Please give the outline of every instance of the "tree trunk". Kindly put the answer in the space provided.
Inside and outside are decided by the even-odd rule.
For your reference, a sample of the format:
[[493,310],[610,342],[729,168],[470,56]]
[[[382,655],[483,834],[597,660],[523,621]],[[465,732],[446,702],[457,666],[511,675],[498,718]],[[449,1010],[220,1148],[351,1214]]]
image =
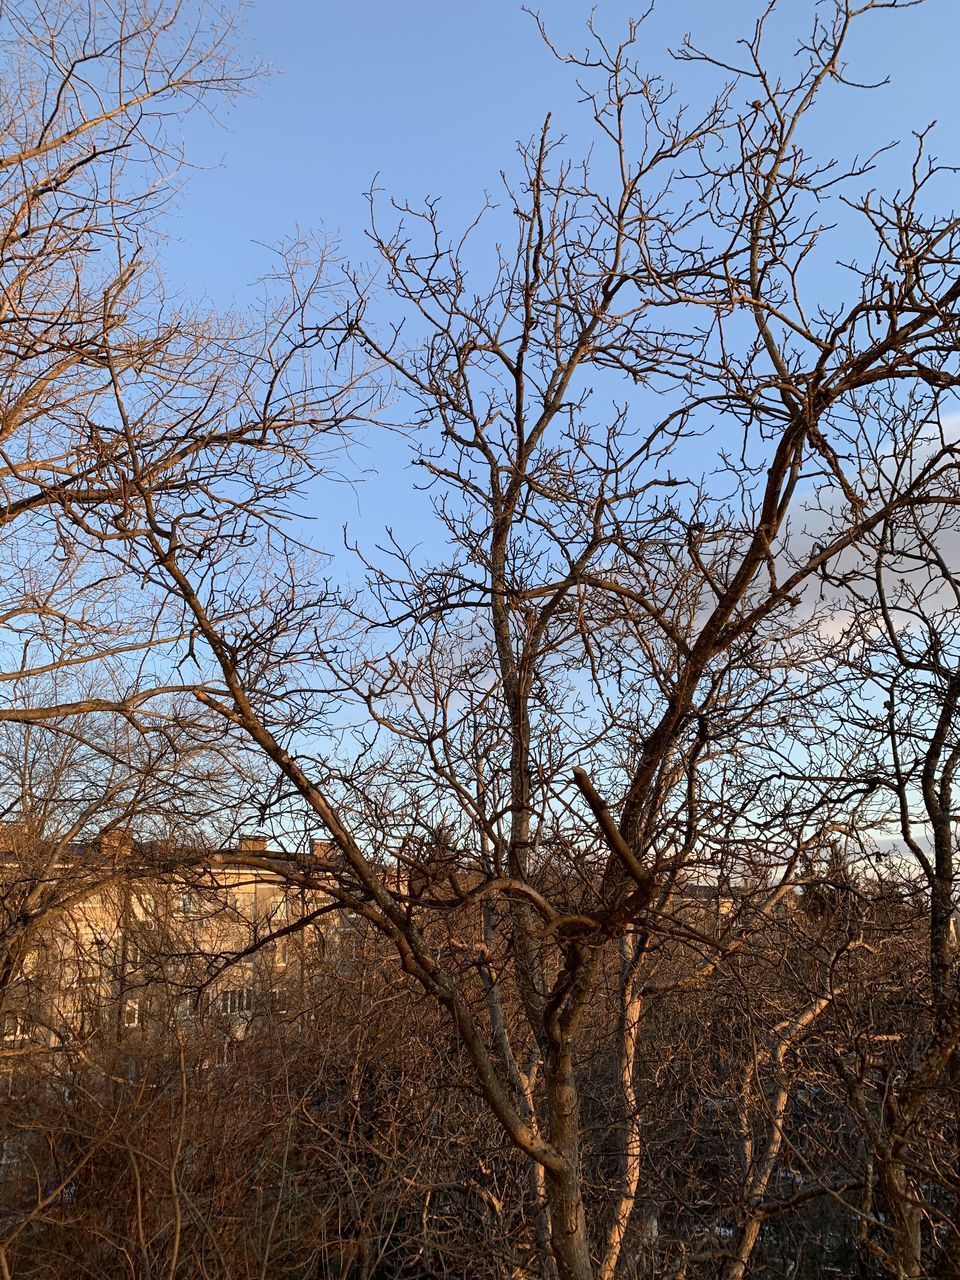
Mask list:
[[634,1079],[638,1033],[643,1001],[634,989],[631,959],[627,951],[627,940],[620,941],[622,1002],[618,1047],[622,1117],[619,1136],[619,1186],[611,1208],[604,1256],[599,1271],[599,1280],[614,1280],[618,1273],[623,1246],[629,1224],[636,1205],[641,1169],[641,1139]]
[[547,1174],[546,1187],[551,1223],[551,1244],[559,1280],[593,1280],[594,1275],[588,1242],[586,1224],[578,1172],[572,1169],[561,1176]]
[[880,1163],[879,1178],[888,1215],[892,1238],[888,1254],[887,1269],[896,1280],[918,1280],[922,1273],[921,1236],[921,1216],[914,1190],[911,1186],[902,1160],[894,1156],[889,1156]]
[[594,1280],[594,1271],[590,1251],[579,1174],[579,1104],[577,1087],[569,1048],[563,1046],[548,1055],[545,1073],[546,1102],[553,1144],[564,1156],[565,1166],[561,1172],[546,1171],[546,1192],[550,1211],[551,1243],[559,1280]]

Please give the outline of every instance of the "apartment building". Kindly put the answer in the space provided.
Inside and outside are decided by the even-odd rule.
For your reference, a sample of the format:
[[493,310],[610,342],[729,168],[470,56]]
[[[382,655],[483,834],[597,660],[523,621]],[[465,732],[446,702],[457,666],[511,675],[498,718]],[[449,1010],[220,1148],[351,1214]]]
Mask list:
[[[325,895],[292,886],[282,871],[286,856],[259,837],[241,840],[233,849],[185,850],[138,842],[126,831],[107,831],[96,842],[42,842],[18,828],[6,829],[0,859],[0,1062],[89,1041],[143,1052],[152,1037],[175,1031],[179,1038],[210,1046],[206,1057],[223,1058],[263,1014],[296,1017],[309,1005],[307,989],[330,942],[330,916],[322,913]],[[316,921],[301,928],[304,916]]]

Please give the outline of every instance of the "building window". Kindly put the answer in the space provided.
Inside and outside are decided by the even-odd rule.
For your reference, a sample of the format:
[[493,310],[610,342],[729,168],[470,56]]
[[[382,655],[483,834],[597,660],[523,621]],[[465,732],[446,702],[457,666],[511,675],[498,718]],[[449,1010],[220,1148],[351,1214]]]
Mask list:
[[176,1011],[178,1019],[183,1020],[189,1019],[194,1017],[196,1012],[196,1005],[195,998],[191,995],[181,996],[178,1001]]
[[139,997],[129,997],[124,1001],[123,1014],[123,1024],[127,1027],[136,1027],[141,1025],[141,1006]]
[[0,1034],[3,1044],[9,1047],[23,1044],[28,1040],[29,1036],[24,1018],[21,1014],[10,1013],[5,1015],[0,1026]]
[[235,909],[238,915],[245,921],[252,920],[255,916],[255,896],[253,892],[249,890],[244,890],[235,892],[234,899]]
[[132,898],[132,909],[133,917],[139,921],[152,922],[156,919],[157,907],[153,895],[143,890],[136,890]]
[[26,1162],[27,1155],[23,1139],[14,1137],[0,1142],[0,1166],[6,1167],[22,1165]]
[[237,1041],[230,1039],[226,1039],[218,1045],[214,1064],[218,1067],[225,1067],[230,1066],[236,1063],[238,1054],[238,1046]]
[[181,914],[187,915],[192,914],[194,907],[193,895],[189,893],[181,893],[179,900],[179,910]]
[[251,988],[245,987],[226,990],[220,993],[219,1004],[221,1013],[235,1015],[252,1011],[253,1003],[253,993]]

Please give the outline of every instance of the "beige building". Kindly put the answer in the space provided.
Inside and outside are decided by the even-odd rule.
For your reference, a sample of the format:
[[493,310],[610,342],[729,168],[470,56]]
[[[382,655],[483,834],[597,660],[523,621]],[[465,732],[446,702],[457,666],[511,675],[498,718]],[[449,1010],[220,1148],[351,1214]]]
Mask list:
[[236,848],[189,856],[136,842],[125,832],[108,832],[95,843],[46,845],[8,828],[0,879],[0,1001],[0,1058],[9,1061],[88,1041],[142,1051],[152,1036],[175,1030],[179,1039],[206,1046],[202,1056],[219,1061],[266,1014],[295,1019],[310,1005],[307,989],[330,942],[329,914],[303,926],[327,901],[321,893],[295,888],[269,866],[285,858],[259,838],[243,840]]

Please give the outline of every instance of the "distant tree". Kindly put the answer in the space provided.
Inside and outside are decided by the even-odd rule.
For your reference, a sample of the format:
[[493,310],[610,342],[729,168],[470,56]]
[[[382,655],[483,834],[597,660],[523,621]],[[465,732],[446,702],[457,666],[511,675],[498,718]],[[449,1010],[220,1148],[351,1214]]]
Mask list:
[[4,407],[0,464],[0,535],[4,569],[0,724],[34,725],[111,751],[120,732],[108,717],[185,755],[211,738],[191,691],[198,674],[196,659],[184,654],[182,613],[140,554],[137,536],[147,519],[185,522],[210,551],[224,530],[228,500],[234,515],[214,572],[227,573],[252,522],[244,503],[255,492],[266,508],[286,492],[290,462],[321,425],[335,427],[338,399],[312,386],[302,321],[319,282],[302,246],[278,262],[277,288],[266,287],[259,312],[228,317],[168,302],[150,250],[157,240],[160,214],[175,196],[181,161],[176,122],[187,109],[244,91],[257,71],[239,62],[231,20],[204,0],[164,4],[13,0],[0,13],[4,73],[0,101],[0,390]]
[[[335,851],[321,870],[341,902],[391,940],[405,970],[450,1015],[487,1106],[529,1164],[541,1273],[568,1280],[633,1275],[638,1236],[663,1194],[643,1155],[649,1141],[637,1095],[671,1050],[643,1033],[652,1009],[676,990],[708,990],[735,958],[783,946],[770,921],[810,865],[862,816],[868,787],[848,787],[820,767],[837,745],[838,688],[820,664],[814,583],[861,560],[889,523],[957,505],[957,453],[944,419],[958,385],[958,220],[931,210],[940,173],[923,137],[901,183],[878,195],[870,159],[844,164],[809,152],[804,129],[815,110],[837,111],[850,28],[891,3],[821,5],[789,71],[778,71],[767,40],[779,6],[767,6],[732,67],[687,44],[680,59],[724,78],[721,93],[698,115],[678,109],[667,87],[635,63],[636,24],[618,45],[593,29],[586,54],[562,56],[579,70],[599,141],[589,164],[568,161],[548,127],[522,151],[510,237],[499,220],[484,282],[469,239],[446,244],[435,206],[401,206],[388,226],[376,209],[371,231],[390,301],[381,316],[359,276],[340,320],[318,330],[342,370],[372,363],[394,389],[433,500],[442,549],[363,551],[369,590],[355,602],[314,594],[288,560],[245,583],[212,568],[213,545],[154,508],[149,475],[130,472],[144,512],[137,543],[184,612],[192,649],[212,659],[216,680],[197,697],[260,753],[323,828]],[[728,1203],[740,1213],[730,1277],[748,1266],[788,1113],[796,1043],[839,999],[830,957],[807,968],[807,986],[773,1023],[749,1080],[770,1065],[772,1125]],[[615,1139],[600,1204],[586,1195],[583,1096],[599,1042],[608,1052],[616,1098]],[[939,1079],[960,1038],[957,997],[950,991],[920,1075]],[[258,499],[248,491],[242,520],[222,495],[215,558],[219,567],[250,537]],[[705,929],[682,890],[699,882],[728,887],[729,907]],[[882,1263],[896,1277],[922,1275],[922,1256],[895,1228]],[[660,1243],[663,1274],[684,1274],[692,1253],[683,1237]],[[822,263],[850,256],[850,243],[863,245],[853,267],[830,278],[836,303],[824,301]],[[481,909],[470,929],[442,923],[466,903]]]
[[[834,672],[846,711],[839,752],[846,785],[856,786],[863,798],[864,820],[858,844],[888,865],[900,881],[903,898],[915,901],[924,920],[926,956],[916,979],[913,1027],[875,1047],[867,1076],[858,1083],[861,1114],[877,1174],[877,1195],[888,1222],[869,1224],[870,1241],[895,1275],[925,1275],[925,1256],[936,1258],[936,1274],[960,1276],[960,1206],[953,1181],[959,1147],[960,1011],[957,994],[956,771],[960,756],[960,651],[956,617],[959,583],[956,568],[958,489],[953,502],[890,509],[864,540],[857,561],[839,564],[823,575],[823,600],[844,622],[824,648],[824,661]],[[945,416],[924,451],[904,451],[896,466],[907,475],[925,466],[931,451],[955,452],[955,425]],[[900,481],[877,470],[873,483],[886,494]],[[902,975],[890,970],[885,980],[902,984]]]

